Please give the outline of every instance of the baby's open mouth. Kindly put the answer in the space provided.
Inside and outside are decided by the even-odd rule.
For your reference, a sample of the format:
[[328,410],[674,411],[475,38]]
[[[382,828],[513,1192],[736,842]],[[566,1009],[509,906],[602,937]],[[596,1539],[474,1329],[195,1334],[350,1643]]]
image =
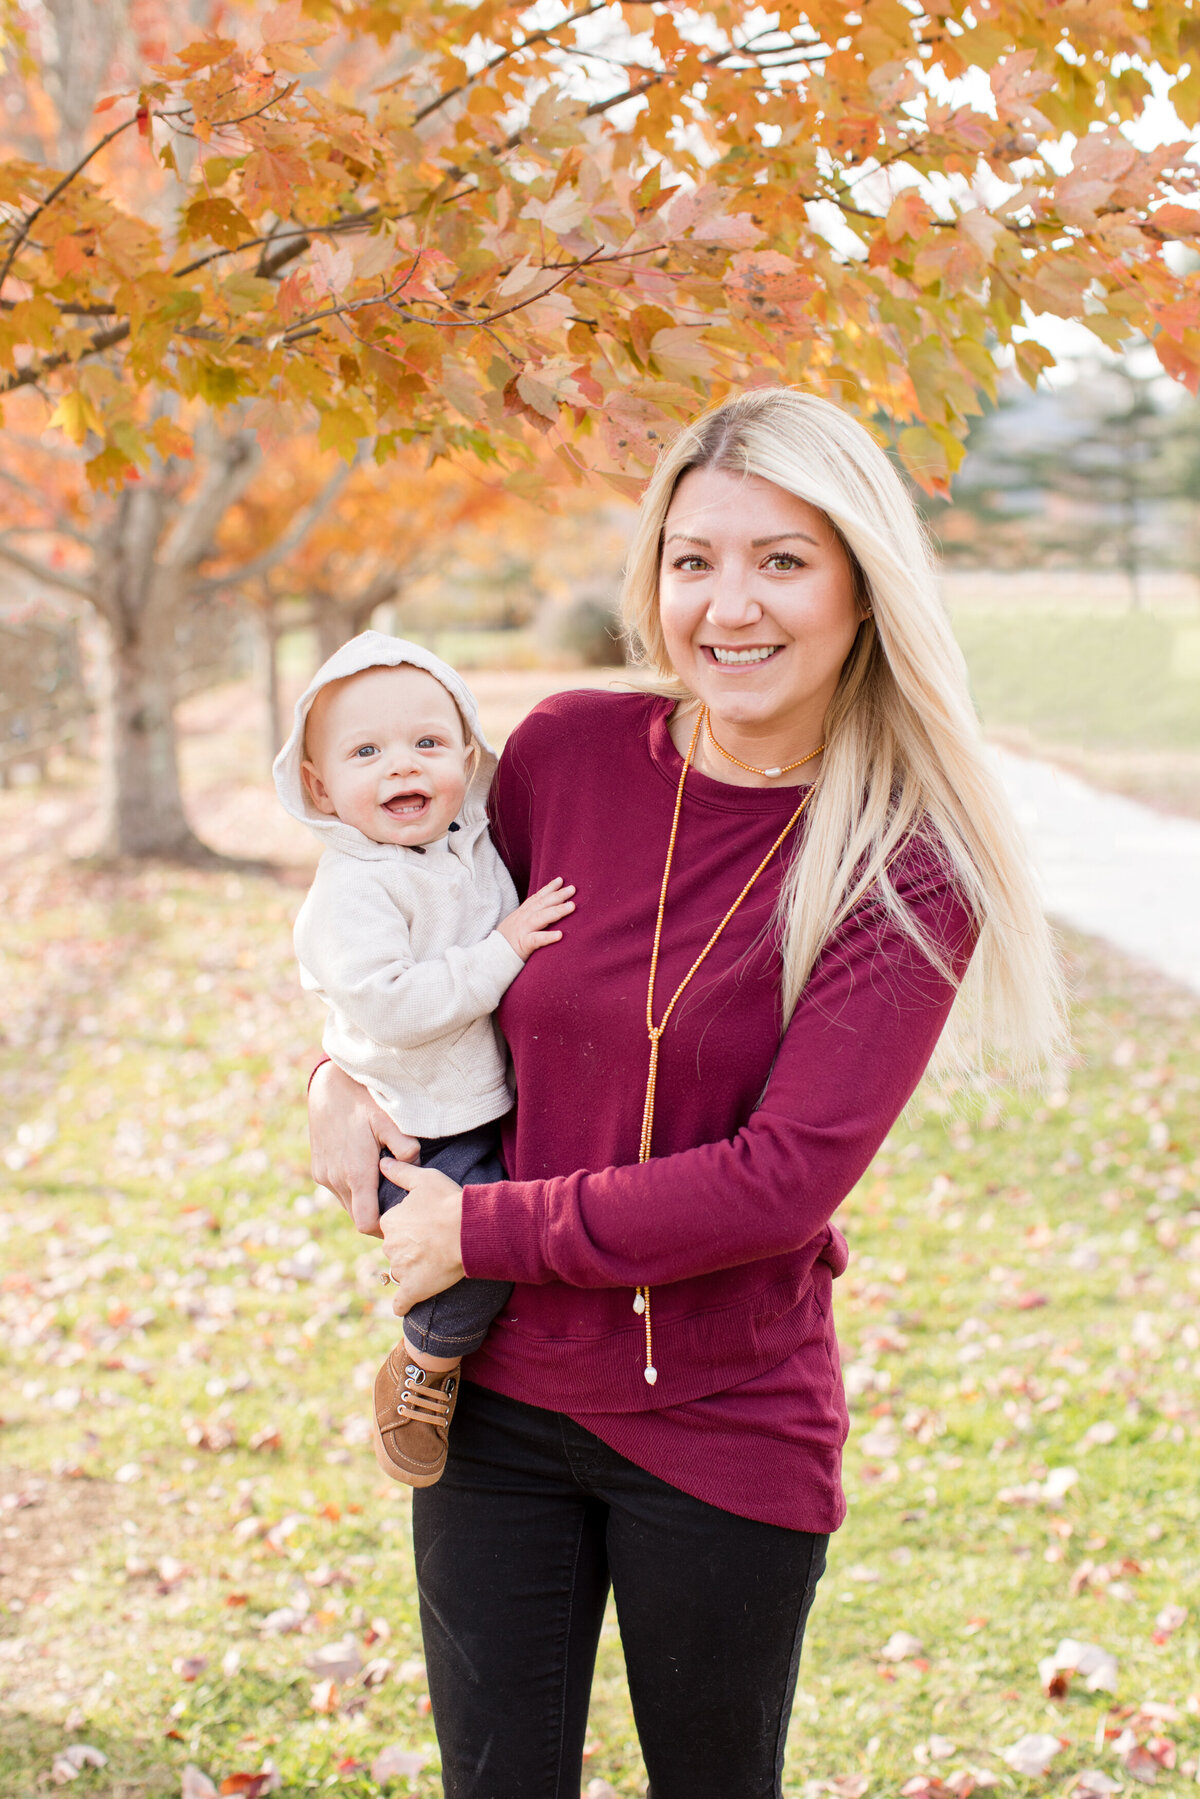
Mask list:
[[383,804],[385,809],[394,817],[403,819],[419,816],[427,807],[429,803],[428,796],[417,793],[399,793]]

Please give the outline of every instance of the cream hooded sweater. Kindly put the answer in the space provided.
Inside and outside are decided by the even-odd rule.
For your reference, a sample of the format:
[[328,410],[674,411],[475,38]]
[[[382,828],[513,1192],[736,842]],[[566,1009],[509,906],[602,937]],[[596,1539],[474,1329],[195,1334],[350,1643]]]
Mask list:
[[[513,884],[488,835],[485,805],[497,758],[483,737],[473,695],[451,666],[415,644],[368,630],[341,647],[321,668],[297,703],[291,735],[274,763],[275,787],[284,806],[316,833],[325,847],[314,881],[296,920],[294,936],[303,987],[318,994],[330,1010],[323,1037],[325,1051],[343,1070],[366,1087],[400,1129],[419,1138],[453,1135],[499,1117],[511,1106],[504,1045],[491,1014],[525,963],[495,926],[518,903]],[[301,779],[305,723],[314,698],[323,686],[372,667],[408,664],[424,669],[449,689],[479,749],[455,833],[418,851],[374,842],[353,827],[314,808]]]

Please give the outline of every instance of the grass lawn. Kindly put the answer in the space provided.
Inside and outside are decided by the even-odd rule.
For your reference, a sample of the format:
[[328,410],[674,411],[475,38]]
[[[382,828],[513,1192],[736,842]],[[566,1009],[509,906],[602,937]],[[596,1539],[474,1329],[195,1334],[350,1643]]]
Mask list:
[[[440,1790],[417,1631],[405,1492],[379,1479],[366,1438],[370,1377],[394,1330],[374,1277],[381,1258],[311,1186],[300,1098],[319,1025],[294,983],[288,927],[301,887],[217,873],[100,873],[33,856],[4,875],[3,1250],[0,1518],[0,1794],[43,1792],[57,1754],[86,1743],[108,1758],[79,1772],[73,1793],[179,1795],[185,1763],[220,1781],[276,1767],[285,1793],[375,1793],[374,1756],[397,1744],[414,1758],[387,1790],[432,1795]],[[1093,948],[1074,946],[1079,1060],[1051,1101],[924,1115],[896,1130],[843,1213],[854,1257],[836,1295],[855,1424],[847,1465],[851,1509],[815,1608],[790,1743],[788,1794],[895,1795],[914,1777],[1056,1795],[1084,1767],[1134,1785],[1112,1742],[1154,1744],[1147,1764],[1166,1793],[1192,1785],[1200,1752],[1198,1390],[1200,1028],[1194,1003]],[[614,1629],[604,1636],[585,1781],[596,1795],[644,1790]],[[1116,1691],[1043,1698],[1036,1665],[1066,1636],[1097,1644],[1119,1658]],[[1000,1753],[1029,1732],[1063,1739],[1046,1778],[1014,1773]],[[899,1631],[917,1640],[898,1661],[880,1653]]]
[[1158,614],[1026,606],[1007,604],[955,604],[952,623],[967,660],[977,707],[991,736],[1016,748],[1068,766],[1096,785],[1200,818],[1200,613],[1186,611]]

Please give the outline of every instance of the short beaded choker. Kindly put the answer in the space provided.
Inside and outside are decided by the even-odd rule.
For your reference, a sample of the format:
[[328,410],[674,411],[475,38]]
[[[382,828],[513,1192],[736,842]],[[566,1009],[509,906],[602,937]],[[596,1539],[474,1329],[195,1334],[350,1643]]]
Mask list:
[[744,762],[726,750],[716,738],[712,727],[708,706],[703,706],[701,714],[701,720],[710,743],[725,760],[753,774],[768,778],[776,778],[793,771],[821,755],[826,747],[824,743],[816,749],[800,759],[779,767],[758,768]]
[[[653,1017],[655,987],[667,894],[688,771],[692,765],[701,731],[709,715],[705,706],[698,717],[681,770],[658,904],[647,991],[646,1020],[650,1051],[638,1163],[650,1160],[660,1042],[669,1020],[680,997],[771,860],[797,824],[816,790],[810,787],[788,821],[725,914],[675,990],[656,1026]],[[633,1303],[634,1310],[645,1319],[645,1356],[644,1379],[653,1386],[659,1377],[653,1358],[650,1286],[638,1286]],[[752,771],[769,774],[787,771]]]

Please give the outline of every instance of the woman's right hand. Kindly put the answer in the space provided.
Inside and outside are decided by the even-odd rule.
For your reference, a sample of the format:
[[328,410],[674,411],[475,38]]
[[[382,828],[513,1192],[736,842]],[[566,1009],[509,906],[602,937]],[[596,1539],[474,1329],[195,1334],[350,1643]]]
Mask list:
[[378,1205],[379,1157],[385,1147],[398,1162],[417,1162],[419,1142],[401,1131],[365,1089],[331,1061],[317,1068],[309,1087],[308,1106],[312,1173],[317,1182],[334,1193],[362,1233],[381,1238]]

